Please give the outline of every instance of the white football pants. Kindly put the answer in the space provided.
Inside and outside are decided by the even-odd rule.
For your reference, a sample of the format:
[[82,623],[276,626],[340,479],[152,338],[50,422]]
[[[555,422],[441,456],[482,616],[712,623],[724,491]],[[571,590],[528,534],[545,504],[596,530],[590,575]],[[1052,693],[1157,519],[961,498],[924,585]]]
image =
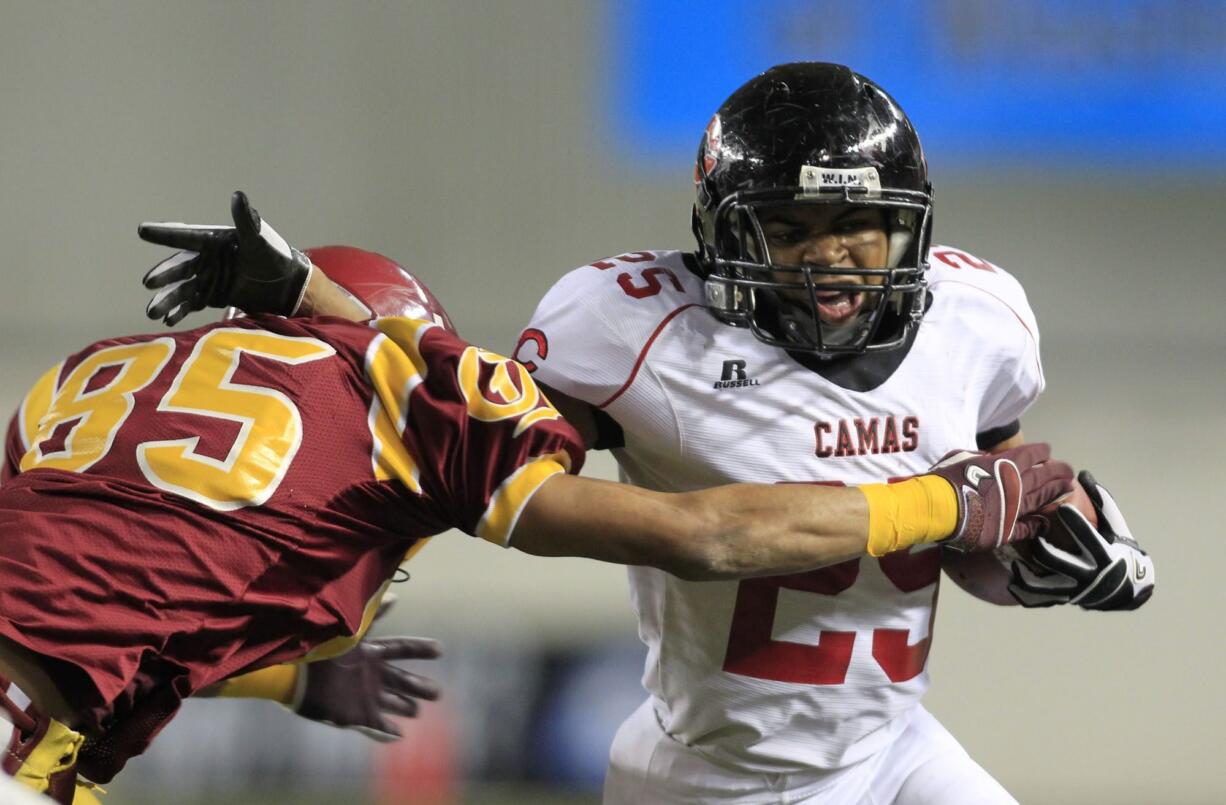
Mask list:
[[770,774],[738,771],[716,764],[664,733],[648,700],[621,725],[614,739],[604,789],[604,805],[693,805],[697,803],[718,803],[725,805],[1013,805],[1018,802],[974,760],[929,712],[916,705],[909,725],[892,745],[870,758],[836,774]]

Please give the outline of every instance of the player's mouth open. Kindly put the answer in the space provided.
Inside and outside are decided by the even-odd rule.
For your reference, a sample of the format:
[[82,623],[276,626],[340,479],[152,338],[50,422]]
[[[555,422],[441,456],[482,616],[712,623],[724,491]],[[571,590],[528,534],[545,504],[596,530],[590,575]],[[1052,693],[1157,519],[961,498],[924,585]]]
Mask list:
[[860,312],[864,302],[864,293],[833,290],[814,290],[820,319],[824,322],[830,324],[844,324]]

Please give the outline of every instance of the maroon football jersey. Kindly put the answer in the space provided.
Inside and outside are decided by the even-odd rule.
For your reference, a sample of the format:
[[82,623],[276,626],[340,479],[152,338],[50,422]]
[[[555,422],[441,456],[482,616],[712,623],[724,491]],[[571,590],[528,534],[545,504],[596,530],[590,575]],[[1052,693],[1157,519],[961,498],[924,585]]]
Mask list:
[[335,319],[291,319],[257,316],[175,333],[121,338],[95,343],[47,373],[26,398],[7,435],[5,480],[0,491],[0,633],[44,656],[70,703],[91,715],[90,729],[106,731],[125,719],[143,717],[142,700],[158,703],[157,730],[185,695],[226,677],[279,662],[338,653],[357,641],[394,570],[421,539],[453,527],[504,545],[526,501],[547,477],[582,464],[582,442],[517,363],[472,346],[432,323],[388,318],[365,326]]

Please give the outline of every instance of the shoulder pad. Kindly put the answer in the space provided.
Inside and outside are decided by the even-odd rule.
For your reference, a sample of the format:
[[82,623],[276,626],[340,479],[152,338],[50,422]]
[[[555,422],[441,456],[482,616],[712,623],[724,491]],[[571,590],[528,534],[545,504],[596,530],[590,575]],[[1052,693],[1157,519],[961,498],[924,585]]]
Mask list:
[[683,252],[671,250],[629,252],[596,261],[571,271],[564,279],[569,282],[580,283],[588,290],[607,298],[610,303],[638,307],[646,300],[656,300],[655,304],[669,306],[685,296],[693,295],[701,291],[699,280],[685,265]]
[[934,292],[940,294],[965,290],[968,305],[972,299],[981,302],[985,310],[993,311],[1007,308],[1037,341],[1038,334],[1037,325],[1023,288],[1016,278],[999,266],[960,249],[942,245],[934,245],[929,252],[929,268],[927,279]]
[[597,407],[615,395],[632,375],[644,349],[665,324],[682,311],[702,304],[701,282],[685,265],[684,253],[677,251],[638,251],[594,262],[570,271],[547,292],[519,340],[514,355],[547,386]]

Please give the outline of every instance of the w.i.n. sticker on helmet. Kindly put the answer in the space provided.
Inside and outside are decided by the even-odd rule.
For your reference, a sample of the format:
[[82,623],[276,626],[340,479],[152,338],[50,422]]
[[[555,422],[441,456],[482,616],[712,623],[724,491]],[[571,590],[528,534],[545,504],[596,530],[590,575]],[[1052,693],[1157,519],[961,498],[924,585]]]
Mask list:
[[803,165],[800,170],[799,185],[805,193],[819,193],[851,187],[863,187],[871,194],[878,194],[882,188],[877,170],[873,167],[851,168],[850,169]]

